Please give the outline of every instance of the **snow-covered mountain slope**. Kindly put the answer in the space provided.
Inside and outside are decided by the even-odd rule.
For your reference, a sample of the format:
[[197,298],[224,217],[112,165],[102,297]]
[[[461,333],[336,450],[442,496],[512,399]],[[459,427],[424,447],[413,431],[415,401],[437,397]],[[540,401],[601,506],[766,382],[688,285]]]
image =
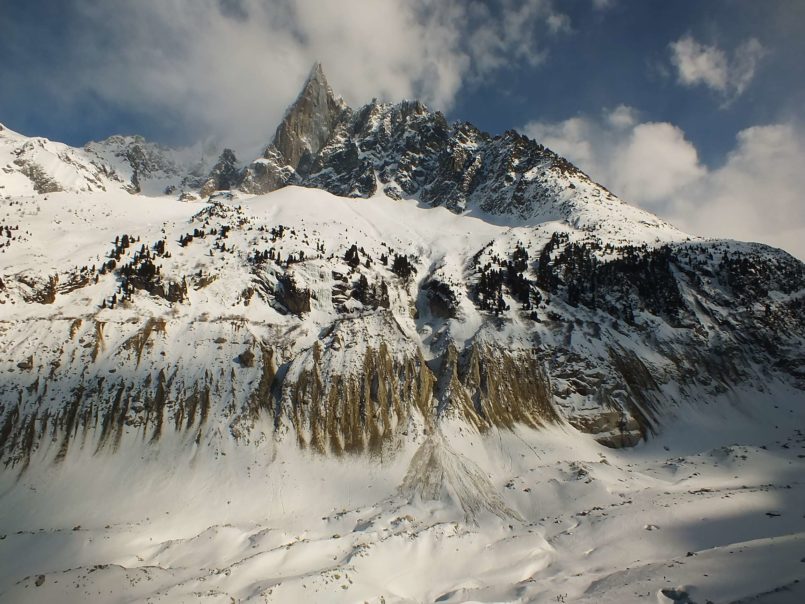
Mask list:
[[122,188],[123,183],[115,174],[111,166],[102,162],[99,158],[69,146],[42,138],[28,138],[0,125],[0,168],[2,175],[0,182],[0,192],[3,196],[45,194],[63,190],[88,192]]
[[103,141],[89,143],[84,147],[83,152],[99,158],[107,165],[111,166],[116,176],[125,183],[125,189],[132,193],[140,193],[148,195],[160,195],[197,189],[203,186],[216,159],[216,150],[208,145],[198,145],[182,149],[174,149],[146,141],[142,136],[113,136]]
[[761,246],[728,242],[678,241],[674,230],[662,244],[621,246],[621,231],[591,233],[561,221],[514,228],[379,193],[369,199],[339,198],[321,190],[289,186],[266,196],[239,199],[224,195],[202,204],[118,194],[78,195],[67,193],[2,201],[4,271],[0,288],[2,343],[2,444],[5,461],[22,469],[39,448],[61,458],[74,445],[101,449],[126,437],[157,442],[167,431],[216,448],[222,438],[247,442],[278,437],[326,453],[378,450],[398,442],[412,424],[456,418],[475,429],[522,424],[533,426],[566,421],[612,445],[630,444],[657,431],[676,406],[742,387],[763,389],[771,379],[801,386],[803,266],[787,254]]
[[0,125],[0,168],[4,176],[0,180],[0,196],[45,194],[62,191],[75,192],[123,191],[160,196],[166,192],[198,190],[206,181],[215,161],[215,152],[200,145],[191,148],[176,150],[151,143],[139,136],[114,136],[99,142],[91,142],[80,149],[42,138],[29,138]]

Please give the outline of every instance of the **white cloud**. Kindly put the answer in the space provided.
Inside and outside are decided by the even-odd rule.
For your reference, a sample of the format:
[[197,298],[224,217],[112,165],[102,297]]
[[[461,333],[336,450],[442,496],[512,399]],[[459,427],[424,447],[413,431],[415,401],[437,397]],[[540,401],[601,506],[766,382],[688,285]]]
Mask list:
[[677,192],[681,188],[699,179],[705,172],[699,162],[696,148],[684,138],[684,134],[680,129],[668,123],[641,123],[633,127],[626,141],[615,150],[615,154],[610,163],[614,187],[623,193],[626,198],[639,198],[643,204],[650,206],[662,203]]
[[604,173],[603,161],[606,157],[598,147],[598,124],[586,118],[576,117],[558,123],[530,122],[523,129],[524,133],[569,159],[593,175]]
[[736,48],[731,59],[721,48],[700,43],[689,35],[683,37],[669,45],[671,63],[676,69],[678,82],[686,86],[703,85],[719,93],[726,99],[731,100],[741,95],[749,85],[754,77],[758,64],[767,52],[757,39],[751,38]]
[[639,113],[633,108],[622,105],[613,110],[604,112],[599,118],[577,117],[554,124],[535,122],[527,124],[524,129],[526,133],[577,164],[593,178],[624,197],[646,206],[660,203],[686,185],[700,178],[704,173],[704,168],[700,165],[696,149],[685,137],[680,129],[668,123],[638,123]]
[[638,113],[632,108],[621,106],[598,117],[576,117],[557,123],[532,122],[524,127],[524,132],[571,160],[595,179],[629,202],[637,204],[665,218],[691,233],[707,236],[760,241],[783,248],[801,258],[805,259],[805,161],[805,131],[791,123],[757,126],[743,130],[737,136],[735,146],[720,167],[710,169],[701,164],[695,147],[678,127],[668,123],[640,122]]
[[523,63],[535,65],[545,58],[539,39],[569,27],[567,18],[555,9],[551,0],[498,0],[500,11],[479,0],[341,0],[332,3],[315,0],[126,0],[71,0],[78,16],[72,25],[75,43],[64,49],[65,64],[53,67],[52,92],[66,103],[79,103],[89,95],[120,110],[137,112],[179,127],[193,136],[227,138],[226,143],[252,147],[266,142],[314,61],[321,60],[333,88],[355,106],[376,97],[391,100],[416,97],[439,109],[448,110],[461,86],[470,79],[486,77],[497,69]]
[[551,13],[546,17],[546,22],[551,33],[566,33],[571,31],[571,23],[570,19],[567,15],[559,13]]
[[633,126],[638,121],[638,113],[634,108],[624,105],[620,105],[607,114],[606,117],[607,122],[612,126],[616,128],[625,128]]
[[805,259],[805,160],[805,133],[790,123],[750,127],[738,133],[735,147],[721,167],[708,173],[696,186],[683,190],[677,198],[669,201],[669,207],[680,225],[696,232],[766,242],[782,247],[801,258]]
[[703,45],[688,36],[671,44],[671,62],[678,70],[678,82],[690,86],[698,84],[703,84],[717,91],[726,92],[728,77],[727,59],[725,53],[716,47]]
[[732,81],[736,96],[742,94],[753,80],[759,62],[768,54],[767,50],[763,47],[757,39],[752,38],[745,42],[736,49],[733,60]]

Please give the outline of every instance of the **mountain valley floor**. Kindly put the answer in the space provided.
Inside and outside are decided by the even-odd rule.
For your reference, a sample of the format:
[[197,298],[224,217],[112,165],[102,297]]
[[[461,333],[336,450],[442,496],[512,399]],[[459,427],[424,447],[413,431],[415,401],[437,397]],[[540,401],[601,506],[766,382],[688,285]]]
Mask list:
[[632,449],[611,450],[566,426],[476,434],[459,424],[445,423],[437,433],[415,435],[400,451],[368,461],[362,456],[335,459],[268,442],[202,454],[163,440],[158,452],[136,444],[108,458],[75,450],[57,467],[38,464],[21,476],[3,472],[0,496],[0,597],[7,602],[600,602],[801,602],[805,596],[805,420],[798,392],[774,387],[750,406],[721,401],[681,410],[661,435]]

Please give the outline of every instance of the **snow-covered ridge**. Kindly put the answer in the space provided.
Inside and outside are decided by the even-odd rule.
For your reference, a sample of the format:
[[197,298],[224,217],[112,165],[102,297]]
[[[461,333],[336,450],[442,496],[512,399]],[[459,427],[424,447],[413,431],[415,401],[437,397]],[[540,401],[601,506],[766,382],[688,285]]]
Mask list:
[[84,151],[99,158],[114,169],[116,175],[126,183],[126,187],[130,192],[156,196],[201,188],[217,158],[217,152],[214,146],[198,144],[188,148],[174,149],[146,141],[142,136],[124,136],[116,135],[102,141],[86,143]]
[[176,150],[149,142],[139,136],[113,136],[103,141],[87,143],[83,148],[76,148],[40,137],[30,138],[3,127],[0,131],[0,166],[3,176],[0,186],[0,195],[9,196],[40,195],[59,191],[78,192],[98,192],[119,190],[150,195],[164,195],[166,190],[175,191],[197,189],[203,185],[216,157],[215,151],[199,145],[191,148]]
[[62,190],[81,191],[103,191],[109,188],[120,188],[123,183],[114,175],[111,166],[102,163],[99,158],[69,146],[42,138],[28,138],[4,127],[0,132],[0,169],[3,175],[0,192],[3,196],[44,194]]

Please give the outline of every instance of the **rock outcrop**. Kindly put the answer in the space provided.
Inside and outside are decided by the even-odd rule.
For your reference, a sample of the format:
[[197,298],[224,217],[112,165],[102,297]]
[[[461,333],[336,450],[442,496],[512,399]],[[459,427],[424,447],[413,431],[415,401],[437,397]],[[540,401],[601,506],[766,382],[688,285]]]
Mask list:
[[327,81],[320,64],[316,63],[297,98],[287,111],[263,157],[257,160],[245,168],[241,177],[240,187],[249,193],[266,193],[296,181],[311,171],[314,159],[329,140],[335,128],[349,111],[344,101],[335,96]]

